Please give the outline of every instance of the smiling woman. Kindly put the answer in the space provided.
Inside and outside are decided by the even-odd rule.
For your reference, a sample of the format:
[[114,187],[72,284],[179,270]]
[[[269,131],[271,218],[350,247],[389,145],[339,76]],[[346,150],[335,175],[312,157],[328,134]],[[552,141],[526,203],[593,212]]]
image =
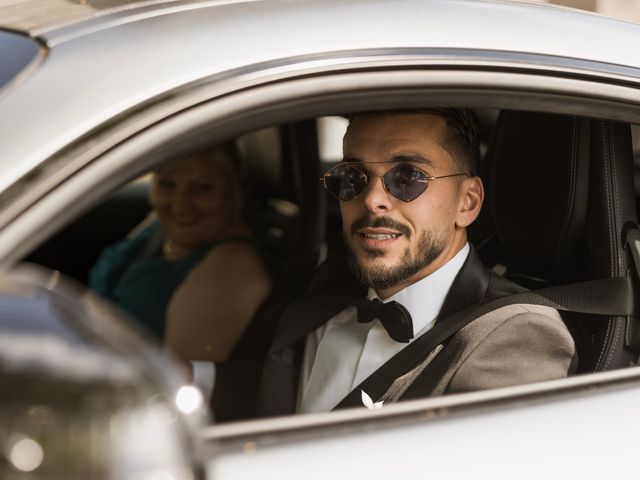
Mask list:
[[226,144],[212,150],[194,153],[185,159],[180,159],[160,166],[153,176],[150,195],[151,202],[166,235],[163,245],[164,255],[172,259],[178,258],[192,250],[196,250],[213,242],[222,237],[249,236],[248,227],[241,222],[239,215],[242,204],[238,183],[232,162],[237,162],[238,155],[233,144]]
[[[150,198],[154,213],[130,237],[106,249],[91,273],[91,285],[94,290],[116,302],[165,341],[167,346],[185,360],[224,361],[249,322],[269,294],[270,280],[259,256],[253,246],[249,227],[241,220],[240,213],[242,202],[234,167],[237,157],[235,146],[230,143],[205,151],[200,151],[162,165],[153,175]],[[244,302],[234,302],[242,291]]]

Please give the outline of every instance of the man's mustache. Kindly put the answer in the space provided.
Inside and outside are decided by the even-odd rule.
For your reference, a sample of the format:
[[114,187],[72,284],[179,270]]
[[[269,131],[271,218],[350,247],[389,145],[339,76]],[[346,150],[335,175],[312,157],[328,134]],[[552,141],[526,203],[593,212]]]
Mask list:
[[411,237],[411,229],[404,224],[396,221],[389,217],[383,216],[378,216],[366,215],[359,218],[351,224],[351,235],[356,234],[358,229],[370,227],[373,228],[387,228],[398,231],[403,235],[407,237]]

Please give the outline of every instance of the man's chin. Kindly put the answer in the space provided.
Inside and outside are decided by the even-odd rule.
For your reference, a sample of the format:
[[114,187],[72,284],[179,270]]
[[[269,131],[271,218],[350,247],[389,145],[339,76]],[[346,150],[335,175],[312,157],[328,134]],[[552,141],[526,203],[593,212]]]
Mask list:
[[379,259],[383,257],[391,255],[390,248],[368,247],[360,243],[356,243],[349,245],[349,249],[358,261],[359,262],[366,262],[372,259]]
[[376,277],[382,273],[397,270],[399,261],[392,262],[388,257],[385,252],[376,255],[376,253],[362,257],[357,256],[353,259],[357,270],[369,278],[371,276]]
[[393,287],[400,279],[393,273],[396,270],[385,263],[368,261],[364,263],[356,261],[355,258],[352,258],[353,262],[351,266],[352,271],[360,282],[368,287],[378,290]]
[[367,248],[355,255],[359,263],[363,264],[368,263],[386,263],[385,260],[389,255],[388,251],[381,249],[371,249]]

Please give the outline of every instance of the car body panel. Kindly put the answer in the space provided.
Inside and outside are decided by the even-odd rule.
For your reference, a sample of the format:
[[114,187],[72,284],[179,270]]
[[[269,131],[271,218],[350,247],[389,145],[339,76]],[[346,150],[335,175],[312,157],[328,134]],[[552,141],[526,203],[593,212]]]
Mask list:
[[[628,425],[629,419],[637,417],[637,405],[640,398],[636,382],[599,392],[582,393],[506,401],[460,413],[451,413],[447,407],[423,409],[423,418],[402,421],[401,416],[393,423],[386,424],[369,411],[369,423],[358,427],[350,427],[347,422],[321,431],[304,431],[283,441],[272,435],[272,443],[255,441],[256,434],[248,433],[241,444],[212,456],[208,469],[209,478],[248,478],[268,472],[277,472],[281,477],[294,478],[300,476],[308,479],[345,478],[388,478],[419,479],[440,477],[460,479],[466,478],[527,479],[574,477],[591,479],[602,478],[622,478],[636,469],[633,430],[621,428],[614,431],[612,425]],[[221,448],[212,441],[214,451]],[[450,397],[449,402],[455,404],[455,398]]]

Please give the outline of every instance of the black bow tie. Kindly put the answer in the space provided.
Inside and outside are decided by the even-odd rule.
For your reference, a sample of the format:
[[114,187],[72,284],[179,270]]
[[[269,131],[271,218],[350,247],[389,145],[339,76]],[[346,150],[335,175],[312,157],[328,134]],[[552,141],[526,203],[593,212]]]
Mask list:
[[354,302],[357,309],[358,323],[369,323],[378,318],[391,338],[398,342],[408,343],[414,336],[411,316],[407,309],[399,303],[395,301],[384,303],[378,299],[370,300],[362,299],[358,299]]

